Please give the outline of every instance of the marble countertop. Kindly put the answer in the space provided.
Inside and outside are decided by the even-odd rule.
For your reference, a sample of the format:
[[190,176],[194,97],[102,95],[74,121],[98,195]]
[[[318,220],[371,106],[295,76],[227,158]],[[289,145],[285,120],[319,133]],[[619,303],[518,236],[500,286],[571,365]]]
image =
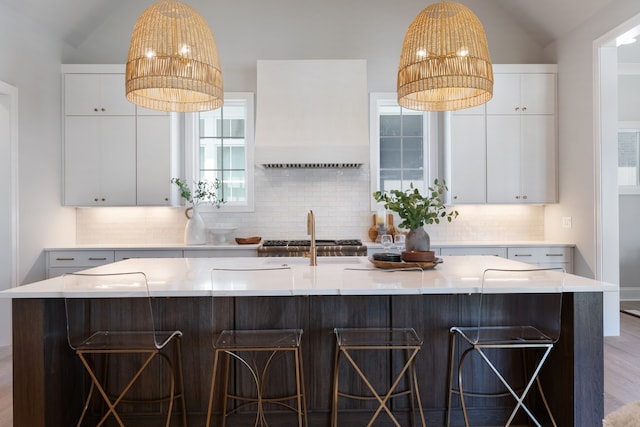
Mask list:
[[[442,256],[443,262],[428,270],[388,270],[377,268],[365,257],[318,257],[318,266],[310,267],[308,258],[256,257],[212,258],[170,258],[156,259],[150,258],[130,259],[85,270],[88,273],[109,273],[144,272],[147,277],[151,295],[164,297],[214,296],[283,296],[306,295],[377,295],[477,293],[481,288],[482,273],[486,268],[514,269],[533,268],[528,264],[492,256]],[[62,276],[1,291],[0,298],[59,298],[65,296]],[[614,292],[619,289],[616,285],[567,274],[564,283],[564,291],[569,292]],[[542,293],[555,290],[543,280],[528,282],[509,282],[501,285],[499,291],[503,293]],[[106,287],[99,290],[89,289],[75,289],[74,297],[100,297],[135,296],[120,289]],[[280,270],[264,271],[279,267],[285,268]]]
[[[43,250],[48,251],[81,250],[232,250],[255,249],[261,246],[263,241],[257,244],[252,244],[240,245],[233,242],[221,244],[188,245],[179,243],[169,244],[161,244],[153,243],[145,244],[141,243],[137,244],[95,244],[75,245],[56,247],[49,247]],[[478,247],[529,247],[534,246],[557,247],[573,247],[576,245],[572,243],[550,241],[448,241],[444,242],[431,242],[431,246],[435,248]],[[379,243],[363,240],[363,245],[377,249],[383,246]]]

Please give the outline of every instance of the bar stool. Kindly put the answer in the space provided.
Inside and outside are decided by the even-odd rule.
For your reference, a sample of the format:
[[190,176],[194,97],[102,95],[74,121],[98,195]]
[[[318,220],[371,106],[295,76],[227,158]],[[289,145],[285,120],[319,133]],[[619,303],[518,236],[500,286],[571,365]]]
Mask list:
[[[216,378],[219,366],[222,365],[223,380],[222,389],[223,400],[222,415],[222,426],[224,427],[228,416],[250,405],[256,405],[257,409],[254,426],[266,426],[265,405],[274,405],[292,411],[296,414],[298,427],[307,426],[307,419],[301,346],[302,329],[261,329],[259,330],[222,330],[214,344],[214,359],[206,426],[211,426],[212,420]],[[294,282],[291,267],[278,267],[276,268],[242,269],[213,269],[212,276],[218,290],[226,291],[236,286],[242,287],[245,280],[255,283],[272,284],[277,287],[288,287]],[[268,378],[277,360],[281,360],[285,367],[288,361],[293,372],[295,393],[275,396],[267,395]],[[232,393],[232,379],[230,374],[232,361],[237,361],[234,365],[237,369],[248,373],[255,388],[252,394],[241,394],[240,385],[236,384],[236,391]],[[279,378],[286,378],[287,372],[279,372]],[[237,401],[238,404],[230,408],[229,401]]]
[[[527,269],[488,269],[483,272],[476,319],[471,325],[463,327],[455,326],[450,329],[449,369],[446,426],[451,424],[452,398],[454,394],[459,396],[465,426],[470,427],[466,397],[483,398],[511,397],[517,402],[504,426],[510,426],[519,410],[523,410],[534,424],[539,427],[543,425],[525,403],[525,399],[535,383],[549,419],[543,424],[557,426],[539,380],[539,373],[560,335],[562,298],[564,286],[564,269],[531,268]],[[478,355],[481,361],[495,377],[501,389],[486,390],[490,383],[486,377],[479,381],[485,390],[463,390],[465,361],[471,363],[471,354]],[[535,353],[537,358],[535,365],[529,375],[524,375],[523,387],[517,387],[504,370],[495,362],[508,360],[506,351],[522,351],[523,370],[526,371],[526,354]],[[521,302],[506,303],[502,295],[509,286],[541,289],[535,297],[525,296]],[[457,340],[465,346],[459,356],[456,351]],[[475,376],[482,375],[481,370],[468,369]],[[453,382],[457,359],[457,387]]]
[[[96,425],[101,427],[111,415],[120,427],[125,425],[117,408],[122,404],[167,404],[166,427],[170,426],[175,401],[179,401],[182,414],[182,426],[187,427],[187,420],[182,370],[181,343],[182,332],[178,330],[162,331],[156,330],[153,309],[145,274],[138,272],[113,274],[93,274],[79,273],[65,274],[62,279],[65,304],[68,343],[80,359],[91,379],[91,385],[77,426],[81,426],[91,405],[93,395],[96,390],[108,408]],[[153,377],[162,384],[164,380],[156,374],[145,377],[144,373],[150,369],[154,360],[160,360],[159,367],[165,370],[168,376],[168,394],[164,396],[150,396],[146,398],[126,398],[136,383],[144,382],[143,389],[153,389],[158,386],[147,383]],[[116,373],[110,373],[110,357],[123,362],[123,356],[129,356],[131,373],[122,368]],[[109,289],[110,298],[88,298],[105,290]],[[171,342],[175,345],[175,359],[166,351]],[[110,394],[111,388],[118,388],[114,395]]]
[[[426,427],[426,423],[418,387],[415,365],[415,358],[421,348],[423,342],[413,328],[335,328],[334,332],[336,337],[336,345],[334,365],[332,416],[331,426],[338,427],[338,397],[361,400],[370,400],[377,401],[378,407],[368,422],[367,426],[371,426],[383,410],[397,427],[401,425],[389,407],[390,398],[408,395],[411,403],[412,421],[415,426],[415,406],[417,402],[422,426]],[[398,350],[405,354],[404,362],[399,372],[395,376],[387,390],[379,392],[365,374],[354,358],[356,353],[371,351],[384,351],[388,352]],[[359,395],[339,390],[339,381],[340,361],[343,356],[349,362],[347,365],[353,369],[369,391],[370,395]],[[403,378],[407,378],[409,383],[409,390],[397,390]]]

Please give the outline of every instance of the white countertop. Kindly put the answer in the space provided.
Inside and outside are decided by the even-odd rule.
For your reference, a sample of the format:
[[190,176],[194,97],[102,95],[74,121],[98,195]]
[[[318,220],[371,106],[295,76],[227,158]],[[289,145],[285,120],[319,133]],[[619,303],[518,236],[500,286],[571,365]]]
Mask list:
[[[433,269],[421,271],[407,270],[387,270],[375,268],[367,257],[318,257],[318,266],[310,267],[308,258],[248,257],[226,258],[196,258],[130,259],[86,270],[85,272],[104,273],[144,272],[147,276],[152,296],[175,297],[202,296],[283,296],[306,295],[377,295],[474,293],[480,290],[482,272],[488,268],[532,268],[527,264],[492,256],[442,256],[443,262]],[[64,296],[62,276],[1,291],[0,298],[59,298]],[[567,274],[564,286],[565,292],[615,292],[619,288],[615,285]],[[545,293],[553,290],[544,282],[519,282],[515,285],[510,282],[500,289],[505,293]],[[118,295],[119,290],[106,288],[99,291],[87,290],[77,290],[76,297],[112,297]],[[287,277],[263,270],[285,265],[291,267]],[[230,272],[223,269],[262,269],[254,272],[242,271]]]
[[[155,243],[147,244],[96,244],[74,245],[59,247],[49,247],[44,249],[45,251],[76,250],[90,249],[105,250],[197,250],[206,250],[227,249],[231,250],[256,249],[262,245],[264,240],[257,244],[240,245],[233,242],[225,244],[188,245],[179,243],[169,244],[159,244]],[[431,246],[437,248],[472,247],[525,247],[536,246],[555,247],[559,246],[566,247],[574,247],[575,244],[563,242],[547,241],[461,241],[431,242]],[[362,240],[363,245],[373,248],[383,248],[380,243]]]
[[173,244],[159,244],[155,243],[149,244],[99,244],[73,245],[61,247],[49,247],[44,249],[44,251],[59,251],[82,250],[237,250],[256,249],[262,245],[262,242],[255,244],[238,244],[234,243],[216,244],[190,245],[177,243]]

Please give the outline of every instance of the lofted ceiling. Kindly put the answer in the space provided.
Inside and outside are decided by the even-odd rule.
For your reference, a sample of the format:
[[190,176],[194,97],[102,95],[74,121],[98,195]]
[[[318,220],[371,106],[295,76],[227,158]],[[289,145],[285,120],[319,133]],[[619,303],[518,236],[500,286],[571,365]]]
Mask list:
[[[576,28],[603,8],[616,0],[465,0],[461,1],[473,10],[486,2],[493,2],[499,6],[541,46],[545,46]],[[70,45],[77,47],[101,24],[106,17],[132,0],[0,0],[0,3],[4,3],[25,15]],[[145,7],[152,4],[154,0],[141,0]],[[424,0],[425,7],[434,1]]]

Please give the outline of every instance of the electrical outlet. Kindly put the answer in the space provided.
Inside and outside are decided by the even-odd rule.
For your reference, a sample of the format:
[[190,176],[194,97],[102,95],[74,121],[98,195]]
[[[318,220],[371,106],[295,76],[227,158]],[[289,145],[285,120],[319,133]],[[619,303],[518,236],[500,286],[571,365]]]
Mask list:
[[562,217],[562,227],[570,229],[572,226],[572,218],[570,217]]

